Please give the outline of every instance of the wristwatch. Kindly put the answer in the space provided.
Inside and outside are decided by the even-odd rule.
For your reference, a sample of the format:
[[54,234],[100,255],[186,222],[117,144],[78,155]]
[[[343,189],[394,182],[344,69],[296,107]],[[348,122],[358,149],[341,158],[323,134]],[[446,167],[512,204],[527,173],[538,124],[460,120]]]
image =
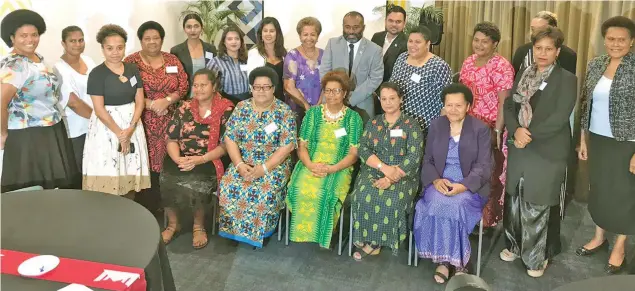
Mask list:
[[169,97],[164,98],[169,102],[172,103],[172,98],[168,96]]
[[380,170],[381,170],[381,169],[383,165],[380,161],[378,165],[377,164],[377,169]]

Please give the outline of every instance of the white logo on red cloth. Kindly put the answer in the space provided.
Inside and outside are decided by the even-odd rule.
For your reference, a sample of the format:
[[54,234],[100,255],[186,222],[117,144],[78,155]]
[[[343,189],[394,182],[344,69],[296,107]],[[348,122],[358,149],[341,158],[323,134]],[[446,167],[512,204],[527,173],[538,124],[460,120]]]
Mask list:
[[103,281],[110,280],[114,282],[123,282],[126,286],[130,287],[136,280],[140,278],[140,274],[132,273],[110,270],[104,269],[103,273],[98,276],[94,281]]

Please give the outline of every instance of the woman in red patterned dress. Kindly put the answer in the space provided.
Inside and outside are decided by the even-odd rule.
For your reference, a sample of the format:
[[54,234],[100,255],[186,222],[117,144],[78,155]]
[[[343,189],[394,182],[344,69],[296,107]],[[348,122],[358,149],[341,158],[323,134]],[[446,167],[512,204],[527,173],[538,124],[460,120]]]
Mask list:
[[179,59],[174,55],[161,51],[165,32],[163,28],[158,22],[149,21],[142,24],[137,31],[137,35],[140,41],[142,49],[126,57],[125,62],[133,63],[138,66],[143,84],[145,96],[145,109],[142,116],[142,120],[146,135],[150,164],[151,188],[138,193],[134,199],[154,213],[162,209],[159,185],[159,176],[163,167],[163,163],[166,153],[166,131],[167,125],[173,114],[177,102],[188,93],[188,77]]
[[508,60],[495,52],[501,37],[499,29],[493,23],[483,22],[476,25],[474,29],[472,45],[474,53],[465,60],[460,71],[460,81],[471,89],[474,96],[474,101],[469,114],[487,123],[492,130],[492,140],[493,154],[495,161],[492,174],[491,191],[488,202],[483,212],[484,227],[490,227],[496,225],[502,218],[507,148],[504,142],[506,135],[504,131],[503,106],[505,99],[509,96],[514,80],[514,69]]

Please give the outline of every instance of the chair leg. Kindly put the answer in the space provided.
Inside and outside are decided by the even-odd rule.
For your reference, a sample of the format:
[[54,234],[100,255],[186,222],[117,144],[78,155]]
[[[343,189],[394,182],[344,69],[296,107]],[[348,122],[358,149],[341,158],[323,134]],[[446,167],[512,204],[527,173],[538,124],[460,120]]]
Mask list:
[[[219,220],[220,206],[220,202],[217,195],[215,195],[216,198],[213,204],[212,213],[212,235],[216,235],[217,231],[218,231],[217,224]],[[218,193],[217,191],[216,194]]]
[[417,267],[418,265],[419,258],[418,255],[418,250],[416,244],[416,242],[413,243],[414,247],[414,259],[413,257],[414,261],[414,266]]
[[478,246],[477,265],[477,271],[476,273],[477,277],[480,277],[481,267],[482,244],[483,238],[483,219],[481,218],[479,229],[479,241]]
[[349,224],[349,232],[348,249],[348,253],[349,257],[352,256],[352,252],[353,236],[352,238],[353,232],[353,210],[352,205],[350,209]]
[[339,225],[339,232],[338,251],[338,255],[340,255],[341,257],[342,251],[343,231],[344,221],[344,216],[343,218],[344,210],[343,204],[340,210]]
[[283,221],[282,221],[284,213],[282,209],[280,212],[280,215],[278,223],[278,241],[280,242],[282,238],[282,227]]
[[412,240],[412,235],[413,237],[412,231],[409,231],[408,249],[408,259],[407,263],[409,267],[410,266],[412,265],[412,249],[413,245]]
[[287,206],[285,209],[285,245],[288,246],[289,244],[289,226],[290,214],[289,209]]
[[164,221],[163,222],[164,229],[167,228],[168,224],[168,220],[167,211],[164,210],[163,213],[164,214],[163,217]]

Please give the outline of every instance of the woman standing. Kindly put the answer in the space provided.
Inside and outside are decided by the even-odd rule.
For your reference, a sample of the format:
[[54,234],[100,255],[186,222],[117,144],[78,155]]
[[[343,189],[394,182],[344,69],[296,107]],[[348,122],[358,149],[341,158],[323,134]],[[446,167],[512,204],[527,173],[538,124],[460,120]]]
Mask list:
[[446,283],[453,273],[466,273],[471,254],[469,234],[481,217],[481,212],[490,192],[491,170],[492,166],[490,129],[485,123],[474,117],[467,114],[473,101],[472,91],[464,85],[455,83],[448,86],[440,93],[446,114],[433,121],[428,134],[422,168],[422,197],[416,205],[413,231],[419,257],[431,259],[437,266],[434,276],[435,281],[440,284]]
[[165,34],[163,27],[159,23],[152,21],[147,21],[138,28],[137,35],[141,44],[141,51],[133,53],[125,58],[123,62],[135,64],[139,70],[144,90],[145,102],[145,109],[142,115],[142,120],[148,147],[150,163],[151,188],[142,192],[136,197],[137,201],[153,213],[162,208],[159,179],[166,153],[166,141],[165,134],[168,122],[172,118],[176,103],[188,93],[188,77],[177,57],[161,50]]
[[13,11],[6,15],[1,23],[1,37],[8,47],[14,47],[9,55],[0,59],[0,88],[1,92],[0,127],[0,150],[4,150],[0,191],[7,192],[33,186],[41,186],[46,189],[75,187],[79,182],[79,173],[74,157],[72,144],[67,134],[61,113],[58,108],[58,97],[56,91],[58,87],[58,80],[55,74],[50,73],[43,63],[43,57],[36,52],[41,35],[46,31],[46,24],[40,15],[30,10],[21,9]]
[[168,225],[162,234],[165,244],[169,243],[180,228],[177,215],[177,208],[191,208],[194,214],[193,237],[193,247],[199,249],[207,246],[208,240],[204,226],[205,210],[208,209],[211,197],[216,190],[220,180],[224,173],[224,166],[220,159],[226,154],[225,146],[220,139],[225,132],[225,125],[231,114],[234,106],[232,102],[222,97],[216,90],[219,86],[219,79],[213,71],[202,69],[194,74],[193,90],[194,94],[192,101],[185,101],[178,109],[169,123],[167,129],[168,140],[167,145],[168,158],[166,158],[161,176],[162,195],[168,220]]
[[493,169],[491,188],[488,204],[484,210],[483,217],[484,227],[490,227],[495,225],[501,220],[504,202],[503,198],[505,179],[505,172],[504,167],[507,154],[507,147],[503,141],[506,136],[504,132],[504,116],[503,105],[510,92],[514,82],[514,71],[512,65],[503,57],[496,52],[501,36],[497,26],[489,22],[482,22],[475,26],[473,35],[472,46],[474,53],[465,60],[460,71],[460,82],[470,88],[474,95],[474,100],[470,109],[469,114],[488,124],[491,130],[493,154],[495,161]]
[[279,219],[279,211],[284,208],[283,190],[289,178],[291,163],[289,156],[296,146],[296,138],[295,119],[292,112],[288,106],[273,96],[278,77],[274,70],[268,67],[258,67],[251,72],[249,78],[254,98],[239,102],[226,126],[224,137],[225,146],[233,164],[227,171],[220,182],[219,191],[220,215],[219,236],[246,243],[259,248],[263,246],[263,240],[273,234]]
[[508,98],[504,104],[506,128],[513,134],[510,142],[507,173],[504,215],[503,221],[506,234],[506,248],[499,254],[502,260],[510,262],[521,257],[530,277],[539,277],[543,275],[549,261],[560,252],[560,187],[564,180],[571,140],[571,129],[569,118],[577,98],[577,77],[557,64],[556,60],[565,37],[558,28],[548,27],[532,35],[534,63],[517,76],[512,92],[514,98]]
[[605,237],[605,231],[618,234],[605,269],[607,273],[616,274],[623,269],[627,235],[635,234],[635,195],[633,195],[635,187],[635,88],[635,55],[631,50],[635,41],[635,23],[629,18],[618,16],[604,22],[601,29],[607,54],[595,58],[589,62],[582,95],[582,113],[581,128],[583,129],[580,142],[579,159],[589,160],[590,186],[588,209],[597,226],[594,238],[576,251],[579,256],[587,256],[595,253],[601,249],[608,248],[608,242]]
[[145,106],[143,83],[138,67],[133,64],[122,62],[124,56],[127,33],[119,25],[104,25],[97,34],[97,42],[101,44],[105,61],[92,70],[88,78],[87,93],[91,95],[95,113],[91,116],[85,145],[84,156],[91,156],[84,161],[83,174],[83,189],[123,196],[134,199],[135,193],[151,187],[147,146],[143,125],[139,122]]
[[315,17],[307,17],[300,20],[297,25],[296,29],[300,39],[301,45],[296,48],[289,51],[284,60],[284,88],[287,94],[288,100],[287,101],[293,110],[299,113],[298,120],[302,120],[305,112],[312,106],[317,104],[319,100],[321,92],[319,68],[323,54],[323,49],[317,48],[316,44],[322,29],[321,24]]
[[401,54],[395,62],[394,69],[390,81],[398,84],[404,91],[405,95],[403,107],[404,112],[418,120],[425,133],[432,120],[440,116],[443,105],[441,101],[440,94],[443,88],[447,85],[451,83],[451,70],[448,64],[441,58],[429,51],[431,33],[425,26],[412,29],[408,37],[408,51]]
[[230,26],[224,30],[221,39],[221,43],[219,46],[218,56],[214,57],[207,65],[207,68],[220,72],[222,88],[222,93],[235,104],[250,97],[249,86],[249,81],[247,73],[247,52],[244,40],[244,33],[238,27]]
[[[284,46],[284,37],[279,23],[277,19],[273,17],[265,17],[262,21],[257,31],[257,42],[255,47],[248,51],[247,66],[247,75],[255,68],[263,66],[271,67],[279,76],[278,84],[282,84],[283,70],[283,61],[287,52]],[[284,87],[281,85],[276,87],[274,94],[274,96],[284,102]]]
[[[385,114],[377,116],[366,124],[363,135],[360,140],[359,156],[363,163],[354,188],[352,204],[354,225],[353,234],[354,245],[366,254],[377,255],[382,247],[390,247],[396,255],[402,241],[406,238],[408,229],[407,214],[412,214],[413,199],[417,194],[419,183],[419,173],[423,148],[423,135],[417,121],[400,110],[404,94],[395,83],[386,82],[379,87],[381,108]],[[362,256],[361,252],[355,252],[354,259],[361,260]]]
[[191,90],[194,73],[201,69],[205,68],[207,64],[217,53],[215,46],[200,39],[203,27],[203,22],[199,15],[193,13],[186,15],[183,19],[183,29],[188,38],[182,43],[175,46],[170,49],[170,53],[176,56],[180,61],[188,77],[189,91],[188,98],[192,96]]
[[287,206],[292,213],[290,229],[290,239],[295,242],[316,242],[323,248],[329,248],[335,223],[338,219],[341,207],[348,193],[352,178],[353,166],[357,159],[357,151],[359,144],[359,138],[362,132],[363,124],[360,115],[345,105],[351,91],[349,78],[344,71],[330,71],[321,79],[322,89],[326,103],[309,109],[304,118],[299,138],[298,156],[301,162],[297,163],[288,186],[288,194],[286,200]]

